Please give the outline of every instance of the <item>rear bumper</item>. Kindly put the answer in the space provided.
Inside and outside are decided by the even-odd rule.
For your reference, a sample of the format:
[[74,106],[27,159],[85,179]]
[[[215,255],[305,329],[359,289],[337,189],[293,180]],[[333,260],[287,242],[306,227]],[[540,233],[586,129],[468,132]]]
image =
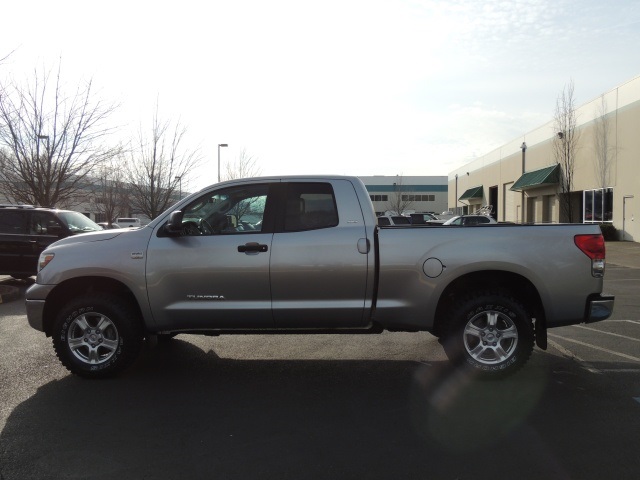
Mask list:
[[612,315],[613,311],[615,297],[612,295],[598,295],[596,296],[590,297],[587,303],[587,309],[585,317],[585,323],[591,323],[601,321],[607,319]]

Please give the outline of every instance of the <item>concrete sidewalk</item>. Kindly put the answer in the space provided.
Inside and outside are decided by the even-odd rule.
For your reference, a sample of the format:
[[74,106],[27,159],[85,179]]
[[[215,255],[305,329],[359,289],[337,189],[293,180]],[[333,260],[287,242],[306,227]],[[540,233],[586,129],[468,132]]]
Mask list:
[[640,268],[640,243],[625,241],[616,241],[612,242],[606,242],[606,263],[621,266],[633,268]]
[[0,304],[10,301],[18,299],[20,296],[20,290],[16,287],[9,284],[12,280],[11,277],[0,276]]

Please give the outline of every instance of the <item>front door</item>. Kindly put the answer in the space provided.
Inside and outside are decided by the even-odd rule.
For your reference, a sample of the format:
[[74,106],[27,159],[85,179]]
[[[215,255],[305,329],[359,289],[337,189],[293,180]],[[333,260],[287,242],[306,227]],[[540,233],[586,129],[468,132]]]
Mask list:
[[181,236],[165,236],[161,226],[151,238],[147,254],[147,276],[149,301],[158,330],[188,330],[226,328],[268,328],[273,326],[269,277],[269,266],[273,233],[265,214],[269,203],[269,184],[262,183],[213,190],[195,200],[183,209],[183,231]]

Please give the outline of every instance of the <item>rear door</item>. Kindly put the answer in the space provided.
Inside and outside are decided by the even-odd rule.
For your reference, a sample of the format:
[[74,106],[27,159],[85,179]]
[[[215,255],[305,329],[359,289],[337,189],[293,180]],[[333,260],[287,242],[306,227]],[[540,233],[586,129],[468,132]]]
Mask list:
[[[0,209],[0,274],[19,274],[31,272],[29,267],[25,265],[25,258],[32,248],[32,243],[27,233],[27,227],[28,223],[26,210],[10,209],[4,210]],[[35,270],[28,275],[36,274]]]
[[272,244],[271,259],[271,280],[273,313],[276,326],[290,328],[329,328],[362,326],[366,320],[363,313],[368,301],[367,287],[372,281],[369,274],[369,264],[373,265],[373,254],[367,243],[363,214],[353,186],[348,180],[336,180],[329,182],[317,182],[303,181],[284,184],[281,204],[285,214],[279,216]]

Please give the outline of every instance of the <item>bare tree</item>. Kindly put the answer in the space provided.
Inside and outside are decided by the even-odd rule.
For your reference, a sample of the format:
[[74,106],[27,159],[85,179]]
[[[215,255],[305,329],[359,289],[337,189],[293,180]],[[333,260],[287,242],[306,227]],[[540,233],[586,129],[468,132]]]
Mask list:
[[577,128],[577,119],[574,94],[574,84],[572,80],[565,87],[557,99],[553,124],[554,131],[553,152],[555,162],[561,166],[560,185],[558,196],[562,220],[572,223],[574,219],[573,185],[576,157],[580,134]]
[[0,57],[0,65],[2,65],[14,52],[15,54],[16,49],[14,49],[3,57]]
[[130,184],[129,197],[133,211],[137,211],[145,215],[150,219],[154,219],[167,208],[175,199],[175,194],[181,184],[187,183],[190,174],[201,160],[199,149],[191,150],[184,147],[186,128],[178,121],[174,123],[160,119],[157,104],[149,136],[141,128],[136,144],[130,151],[130,159],[127,169],[127,176]]
[[33,79],[22,84],[13,82],[0,85],[0,146],[6,147],[5,158],[0,175],[0,181],[7,197],[11,197],[15,202],[33,204],[47,207],[60,206],[72,206],[85,196],[90,183],[88,175],[91,170],[116,153],[113,148],[105,147],[102,143],[113,130],[104,124],[115,107],[94,99],[91,81],[81,84],[69,93],[64,90],[59,63],[55,77],[51,79],[51,72],[39,72],[35,69]]
[[104,164],[100,168],[97,175],[94,174],[95,181],[94,188],[94,193],[91,200],[94,206],[95,211],[99,214],[109,223],[114,222],[117,217],[128,215],[128,185],[125,180],[125,172],[121,166],[125,163],[123,158],[119,156]]
[[603,94],[600,103],[596,108],[596,117],[594,121],[594,141],[595,159],[594,166],[597,180],[600,188],[604,189],[609,187],[611,165],[615,156],[615,147],[612,146],[610,140],[610,128],[611,130],[610,120],[607,114],[607,103]]
[[405,211],[410,209],[414,203],[410,195],[407,194],[405,186],[403,184],[403,176],[399,175],[393,185],[394,189],[393,193],[388,197],[387,210],[397,215],[403,215]]
[[223,176],[222,180],[230,180],[235,179],[255,177],[261,175],[261,169],[258,167],[256,158],[248,154],[244,147],[235,161],[227,163],[225,173]]

